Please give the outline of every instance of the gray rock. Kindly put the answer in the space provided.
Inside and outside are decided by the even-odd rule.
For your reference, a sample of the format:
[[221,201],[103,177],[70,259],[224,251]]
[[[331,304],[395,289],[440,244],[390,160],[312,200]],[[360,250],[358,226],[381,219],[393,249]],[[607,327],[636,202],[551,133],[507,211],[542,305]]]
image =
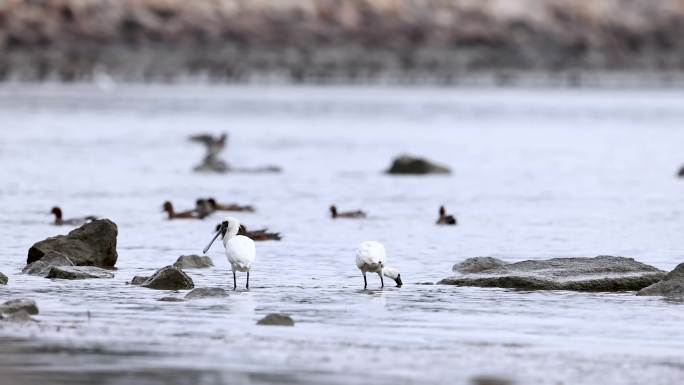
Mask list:
[[184,302],[185,300],[185,299],[177,297],[166,296],[159,299],[158,300],[158,301],[165,302]]
[[458,263],[453,266],[452,271],[466,274],[469,273],[477,273],[486,270],[492,269],[501,266],[505,265],[508,263],[499,259],[491,257],[476,257],[470,258]]
[[271,313],[257,322],[257,325],[280,326],[294,326],[294,320],[288,315]]
[[471,384],[474,385],[512,385],[513,381],[509,379],[505,378],[487,375],[481,375],[483,376],[478,376],[471,378]]
[[51,251],[57,251],[67,256],[75,266],[114,267],[118,257],[116,247],[118,230],[116,224],[107,219],[100,219],[86,224],[64,235],[55,236],[36,243],[28,251],[27,264],[40,260]]
[[24,310],[20,310],[20,311],[4,316],[0,315],[0,320],[2,320],[8,322],[20,323],[31,322],[37,322],[37,321],[33,319],[29,313]]
[[407,155],[402,155],[395,159],[390,167],[387,171],[388,174],[410,174],[414,175],[435,174],[448,174],[451,172],[448,167],[436,164],[423,158],[414,157]]
[[197,299],[215,297],[223,297],[228,296],[227,292],[221,288],[213,288],[198,288],[194,289],[185,296],[185,299]]
[[23,311],[31,315],[35,315],[39,313],[37,306],[34,300],[28,299],[14,299],[16,300],[5,301],[0,307],[0,314],[11,314]]
[[684,263],[682,263],[677,266],[660,281],[653,284],[640,290],[636,295],[645,296],[655,296],[678,297],[684,297]]
[[508,264],[476,273],[447,278],[437,282],[441,284],[467,286],[510,288],[529,290],[562,290],[585,291],[603,291],[612,292],[616,291],[639,290],[656,282],[664,277],[664,272],[652,266],[638,262],[631,258],[606,256],[599,256],[592,258],[556,258],[548,260],[531,260]]
[[186,290],[194,288],[194,284],[191,278],[186,273],[174,266],[167,266],[160,269],[141,284],[141,286],[153,289],[162,290]]
[[142,285],[146,280],[150,278],[151,277],[143,276],[134,276],[131,280],[130,284],[135,285]]
[[6,285],[8,282],[8,278],[7,276],[0,272],[0,284],[2,285]]
[[70,280],[89,279],[94,279],[98,278],[102,279],[113,278],[114,274],[107,270],[90,266],[51,266],[44,278],[57,279],[66,279]]
[[205,256],[193,255],[184,255],[179,257],[173,266],[174,266],[180,269],[205,268],[213,267],[214,265],[210,257]]
[[59,252],[53,251],[48,251],[41,259],[27,265],[22,269],[22,273],[45,277],[48,273],[52,266],[74,266],[73,262],[65,255]]

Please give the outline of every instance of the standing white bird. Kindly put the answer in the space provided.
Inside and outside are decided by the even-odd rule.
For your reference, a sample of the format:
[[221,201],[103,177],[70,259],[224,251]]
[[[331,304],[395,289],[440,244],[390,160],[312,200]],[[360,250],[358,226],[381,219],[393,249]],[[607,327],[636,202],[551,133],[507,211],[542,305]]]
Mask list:
[[216,234],[203,251],[205,254],[218,236],[221,235],[224,245],[228,261],[231,265],[234,282],[234,291],[236,288],[236,271],[247,272],[246,288],[249,289],[249,274],[252,262],[254,261],[256,253],[256,248],[253,240],[243,235],[237,235],[240,228],[240,224],[238,220],[232,217],[226,217],[216,228]]
[[364,241],[359,246],[356,252],[356,266],[362,271],[364,279],[364,289],[367,288],[366,272],[377,273],[381,281],[381,287],[384,287],[383,275],[394,280],[399,288],[402,286],[401,276],[398,270],[384,265],[385,259],[385,248],[381,243],[374,241]]

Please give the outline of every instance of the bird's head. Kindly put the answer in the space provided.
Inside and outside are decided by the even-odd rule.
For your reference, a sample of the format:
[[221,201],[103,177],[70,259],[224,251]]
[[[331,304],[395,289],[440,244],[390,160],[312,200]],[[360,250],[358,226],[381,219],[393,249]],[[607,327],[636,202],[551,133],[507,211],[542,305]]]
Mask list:
[[382,271],[382,274],[387,277],[394,280],[397,286],[397,287],[401,287],[403,284],[401,277],[401,275],[398,269],[390,267],[384,267]]
[[162,209],[163,207],[163,211],[170,212],[174,211],[173,210],[173,207],[170,201],[165,201],[163,204]]
[[56,218],[61,218],[62,216],[62,212],[60,208],[56,206],[52,208],[50,213],[55,215]]
[[445,215],[446,213],[445,208],[444,206],[440,206],[439,211],[439,213],[440,217],[446,216]]
[[215,209],[217,205],[217,204],[216,200],[212,197],[211,197],[206,200],[206,201],[211,209]]
[[331,213],[332,218],[336,218],[337,216],[337,210],[335,205],[331,205],[329,209]]

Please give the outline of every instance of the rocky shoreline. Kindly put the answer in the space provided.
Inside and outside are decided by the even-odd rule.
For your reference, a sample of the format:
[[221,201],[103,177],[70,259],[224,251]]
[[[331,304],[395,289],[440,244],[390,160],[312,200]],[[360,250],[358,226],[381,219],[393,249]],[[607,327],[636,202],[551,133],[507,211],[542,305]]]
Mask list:
[[575,86],[596,81],[592,74],[643,74],[649,82],[682,83],[684,68],[684,42],[677,38],[684,33],[684,4],[676,0],[591,2],[564,0],[481,1],[459,0],[446,1],[372,0],[349,2],[327,0],[271,1],[223,0],[188,2],[169,0],[125,0],[114,2],[99,0],[17,0],[0,3],[0,80],[13,81],[177,81],[189,78],[231,82],[277,81],[298,82],[419,82],[462,83],[473,77],[497,84],[508,84],[531,78]]

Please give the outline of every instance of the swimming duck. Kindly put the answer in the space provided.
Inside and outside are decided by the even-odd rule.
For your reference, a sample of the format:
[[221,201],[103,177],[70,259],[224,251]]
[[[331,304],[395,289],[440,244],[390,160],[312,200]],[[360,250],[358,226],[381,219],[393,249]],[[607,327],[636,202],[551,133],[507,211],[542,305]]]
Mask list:
[[202,219],[212,214],[214,210],[211,207],[207,200],[201,198],[196,200],[196,205],[194,210],[201,219]]
[[457,222],[456,218],[452,215],[446,215],[446,212],[444,206],[440,206],[439,213],[439,217],[436,223],[436,224],[441,225],[455,225],[458,223]]
[[246,236],[240,235],[238,233],[241,226],[238,220],[232,217],[226,217],[222,222],[217,225],[216,230],[216,234],[203,251],[205,254],[219,235],[220,235],[224,244],[226,255],[233,274],[234,286],[234,291],[236,288],[236,271],[247,272],[246,289],[249,289],[249,275],[252,263],[255,259],[256,249],[254,241]]
[[331,204],[330,209],[331,216],[333,219],[340,218],[366,218],[366,214],[365,212],[360,210],[347,212],[338,212],[336,206]]
[[244,225],[240,225],[238,234],[246,236],[255,241],[277,240],[281,240],[280,234],[276,232],[268,232],[268,229],[266,228],[258,230],[248,231]]
[[191,210],[180,212],[175,212],[172,203],[166,200],[163,205],[163,209],[168,215],[168,220],[179,219],[203,219],[199,215],[195,210]]
[[377,273],[381,281],[381,287],[384,287],[383,275],[395,281],[397,287],[401,287],[403,283],[401,279],[400,272],[394,268],[384,266],[385,258],[385,248],[381,243],[374,241],[364,241],[359,246],[356,252],[356,266],[362,271],[364,279],[364,289],[367,288],[366,272]]
[[208,206],[214,211],[227,211],[250,212],[254,212],[255,210],[253,206],[249,205],[243,206],[236,204],[218,204],[214,198],[211,197],[207,199]]
[[51,214],[54,214],[55,218],[54,225],[81,225],[93,221],[98,218],[94,216],[88,216],[79,218],[63,219],[62,210],[56,206],[51,209]]

